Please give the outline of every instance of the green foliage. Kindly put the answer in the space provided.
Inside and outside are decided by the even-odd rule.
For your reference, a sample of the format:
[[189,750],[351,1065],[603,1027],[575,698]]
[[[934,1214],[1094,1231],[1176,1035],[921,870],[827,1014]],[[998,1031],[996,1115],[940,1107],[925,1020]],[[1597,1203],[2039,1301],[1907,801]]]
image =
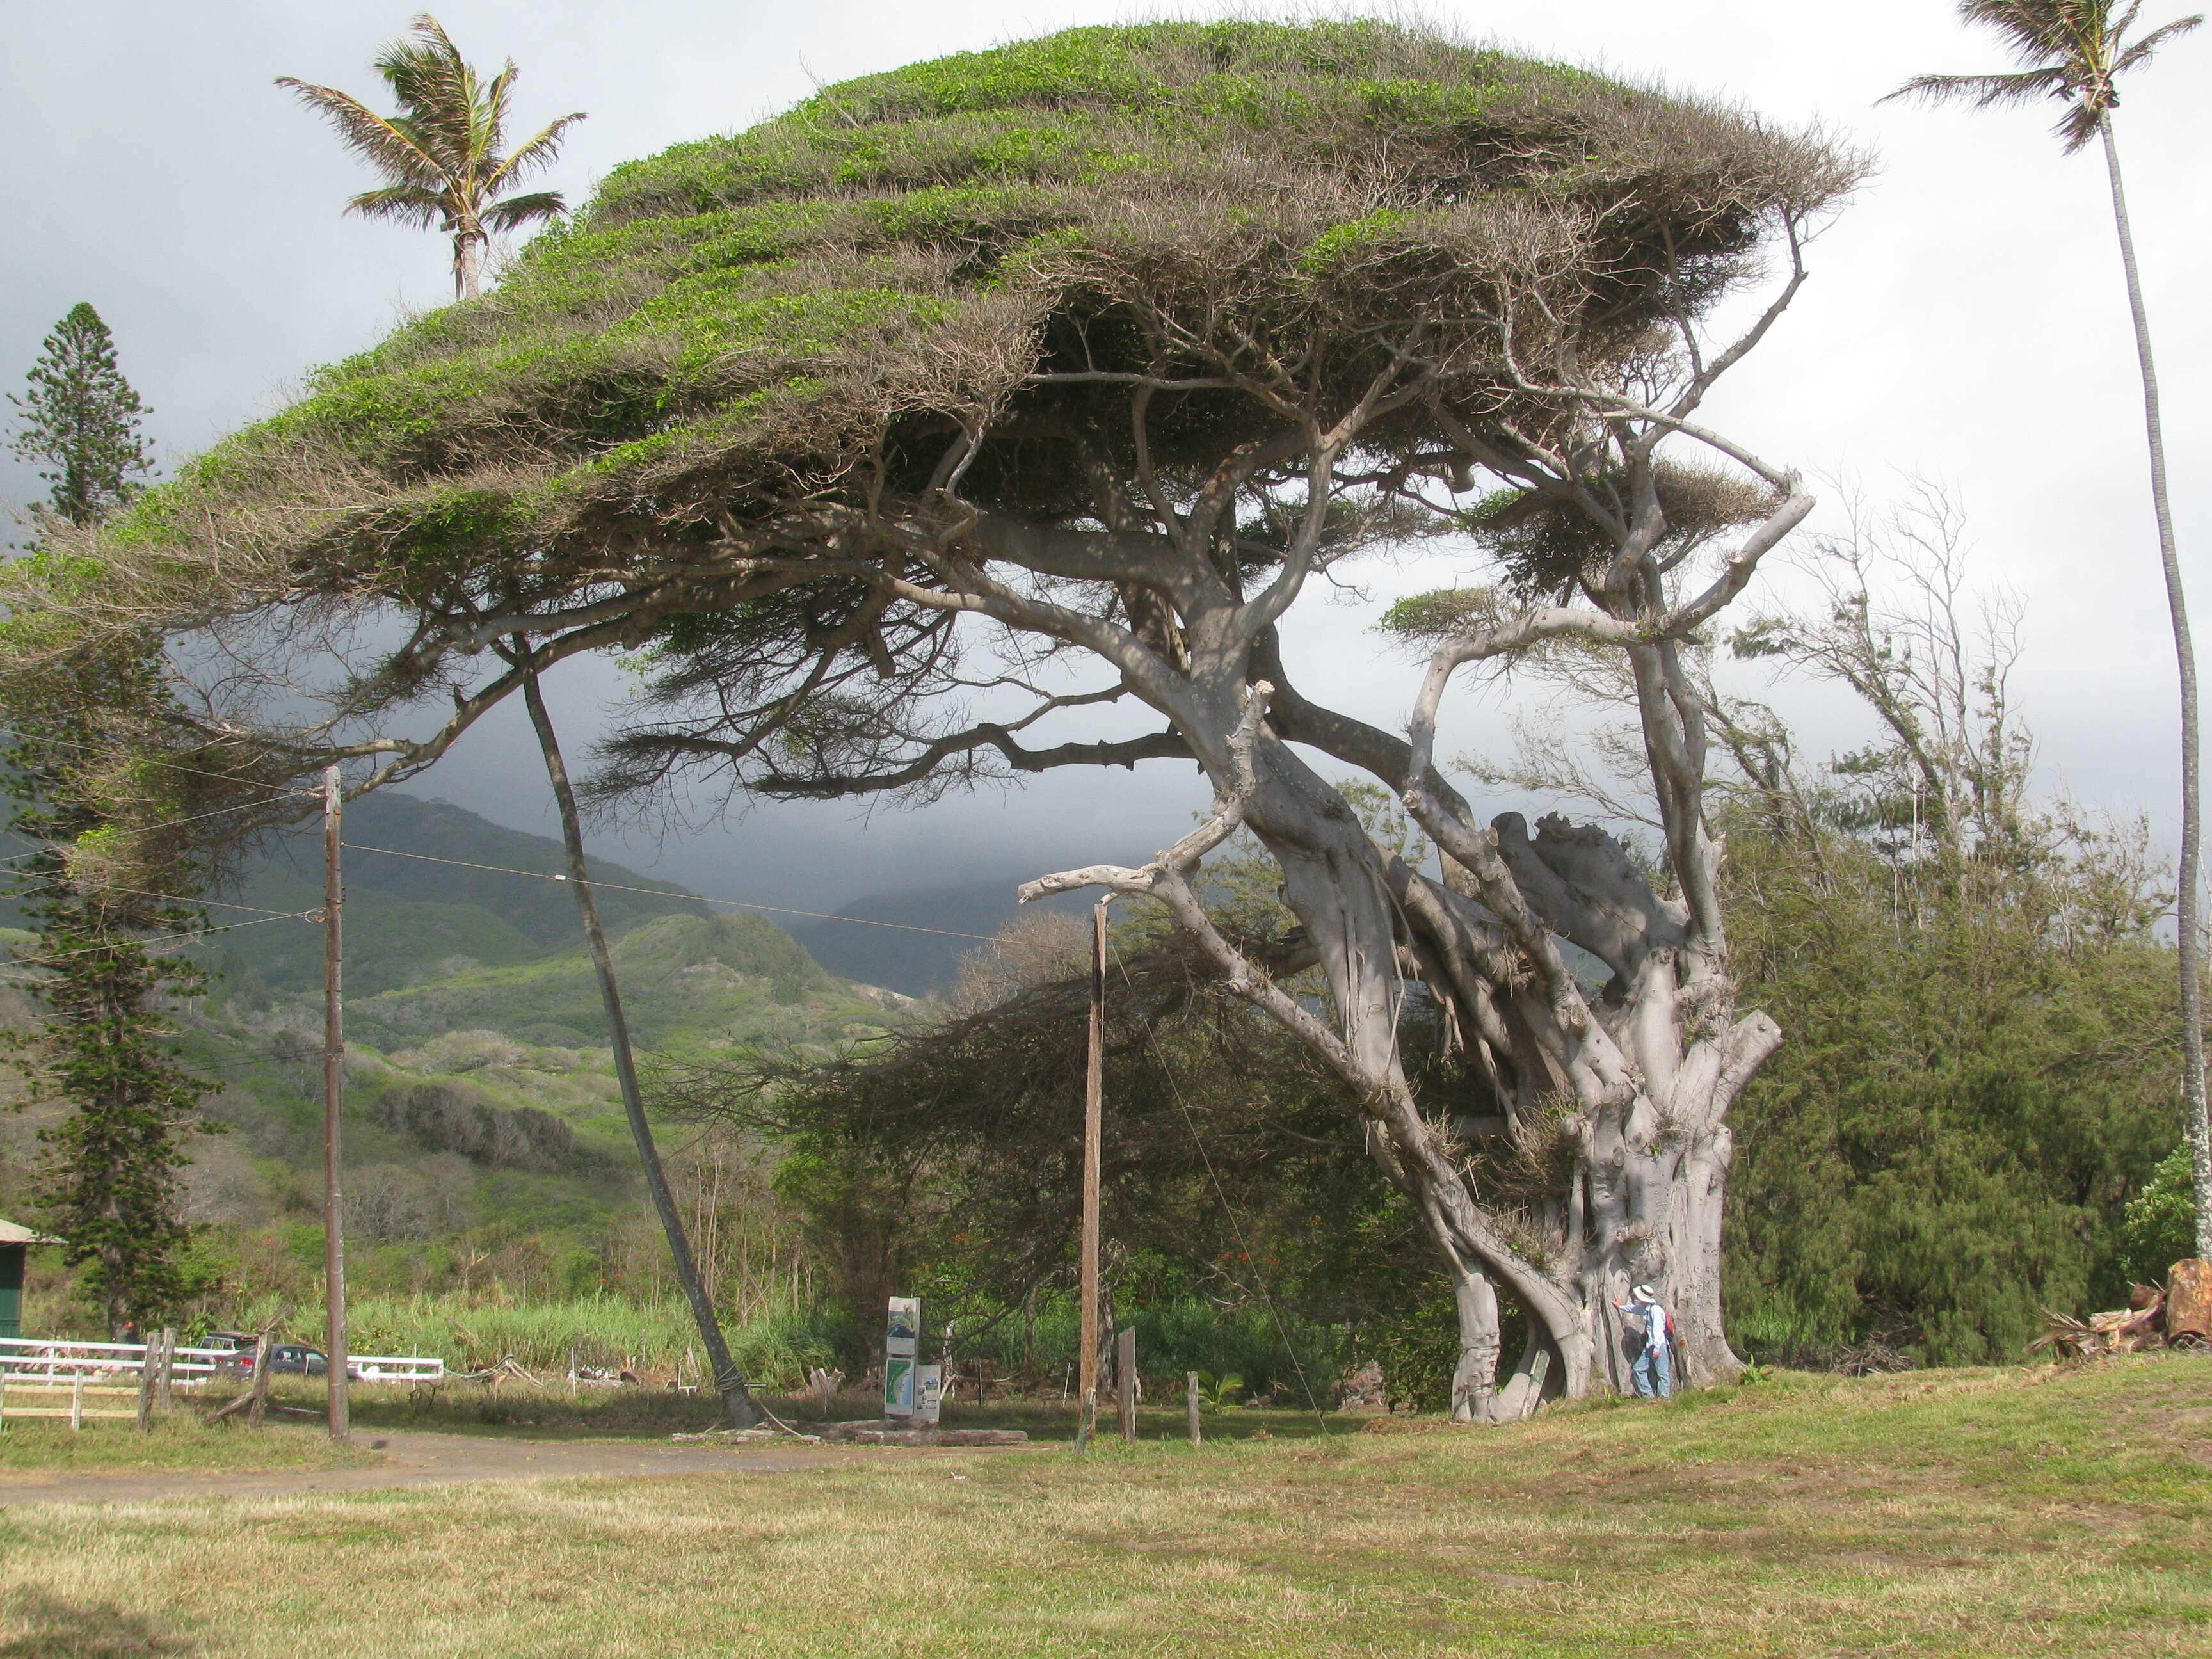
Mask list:
[[1201,1370],[1198,1376],[1201,1408],[1206,1411],[1217,1412],[1232,1407],[1239,1403],[1246,1385],[1243,1376],[1234,1373],[1218,1376]]
[[90,525],[127,502],[143,486],[134,480],[153,470],[154,459],[140,428],[147,410],[119,369],[115,345],[106,325],[89,302],[73,307],[43,343],[40,355],[27,375],[28,392],[8,398],[21,412],[12,447],[16,455],[52,467],[38,475],[51,486],[48,506],[54,514],[74,525]]
[[1745,821],[1729,831],[1731,933],[1747,998],[1778,1020],[1789,1041],[1736,1106],[1727,1287],[1732,1332],[1753,1352],[1796,1363],[1876,1340],[1927,1363],[1967,1364],[2017,1358],[2042,1326],[2041,1308],[2087,1309],[2123,1301],[2127,1267],[2122,1208],[2176,1131],[2172,957],[2142,932],[2102,933],[2069,926],[2110,875],[2095,855],[1899,870],[1857,841],[1827,831],[1815,848],[1783,842]]
[[[1101,1166],[1108,1298],[1117,1324],[1136,1327],[1146,1370],[1235,1372],[1257,1391],[1325,1404],[1339,1366],[1387,1349],[1395,1359],[1425,1346],[1401,1332],[1438,1293],[1419,1217],[1380,1176],[1347,1121],[1340,1088],[1286,1032],[1209,984],[1180,933],[1141,907],[1115,924],[1105,1059],[1110,1086]],[[1073,923],[1048,914],[1017,922],[974,968],[955,1001],[977,1011],[902,1030],[832,1065],[743,1062],[680,1067],[663,1078],[663,1110],[767,1136],[790,1149],[777,1174],[778,1194],[803,1215],[832,1301],[854,1316],[863,1352],[884,1295],[914,1293],[962,1333],[959,1348],[1049,1381],[1074,1361],[1073,1243],[1079,1206],[1081,1087],[1087,1038],[1087,980],[1063,976],[1081,952]],[[1224,926],[1258,945],[1286,924],[1263,858],[1234,850],[1209,867],[1209,898]],[[1453,1068],[1432,1061],[1438,1046],[1425,1012],[1409,1015],[1407,1049],[1439,1107],[1473,1086]],[[1377,834],[1419,852],[1380,791],[1358,800]],[[1428,1399],[1423,1384],[1392,1379],[1400,1397]]]
[[[564,1375],[572,1348],[585,1365],[618,1368],[630,1364],[671,1370],[683,1356],[698,1349],[697,1327],[687,1304],[678,1297],[643,1303],[602,1292],[562,1300],[549,1297],[522,1304],[464,1303],[450,1297],[368,1296],[349,1302],[348,1311],[355,1352],[399,1355],[424,1354],[444,1358],[451,1370],[490,1369],[509,1357],[541,1375]],[[830,1343],[806,1319],[783,1309],[750,1320],[729,1322],[726,1334],[733,1354],[749,1378],[767,1389],[794,1390],[802,1386],[808,1368],[830,1362]],[[320,1310],[305,1307],[293,1322],[301,1332],[320,1329]]]
[[1325,271],[1359,252],[1389,239],[1392,234],[1408,224],[1414,216],[1395,210],[1382,210],[1361,219],[1333,228],[1316,240],[1299,262],[1299,268],[1313,275]]
[[1414,644],[1434,644],[1501,616],[1500,597],[1491,588],[1436,590],[1401,599],[1387,610],[1378,623],[1378,629]]
[[[161,999],[201,991],[206,980],[196,964],[150,946],[198,923],[192,906],[164,896],[191,884],[198,873],[191,854],[150,855],[143,836],[121,834],[117,817],[149,805],[128,734],[163,705],[158,673],[143,659],[114,665],[105,677],[75,676],[63,701],[3,708],[19,738],[5,753],[4,790],[17,805],[9,828],[40,850],[15,864],[11,890],[38,937],[16,957],[34,970],[25,987],[48,1015],[33,1030],[12,1036],[8,1044],[26,1059],[33,1091],[64,1103],[68,1115],[40,1133],[35,1200],[49,1230],[64,1240],[67,1261],[87,1267],[81,1289],[103,1310],[108,1329],[146,1323],[172,1310],[195,1286],[179,1193],[183,1133],[211,1127],[198,1117],[198,1103],[213,1086],[179,1065],[165,1040],[170,1029],[156,1012]],[[118,803],[118,786],[136,798]]]
[[[1218,311],[1227,283],[1269,312],[1262,328],[1359,331],[1358,294],[1315,291],[1357,249],[1403,240],[1454,283],[1477,280],[1503,256],[1490,221],[1547,215],[1636,240],[1660,234],[1650,187],[1662,175],[1699,198],[1670,244],[1705,283],[1725,285],[1779,191],[1827,191],[1836,164],[1795,140],[1664,95],[1381,22],[1085,27],[835,85],[774,121],[617,167],[576,221],[537,238],[502,274],[497,301],[415,319],[377,349],[322,373],[307,401],[203,459],[126,533],[171,543],[204,533],[208,513],[254,515],[239,538],[414,583],[491,550],[516,558],[595,543],[611,518],[641,512],[665,525],[674,501],[762,504],[843,478],[903,422],[964,418],[1014,393],[1036,361],[1047,315],[1090,318],[1106,289],[1152,290],[1148,304]],[[374,211],[419,212],[436,197],[459,241],[471,234],[453,185],[496,145],[496,112],[455,114],[455,151],[390,146],[357,103],[326,88],[296,87],[375,163],[406,181],[374,196]],[[1363,155],[1440,209],[1415,216],[1342,188]],[[407,52],[448,68],[394,91],[468,105],[451,43],[426,35]],[[1657,244],[1594,254],[1613,288],[1659,261]],[[1272,181],[1225,212],[1223,168],[1235,156]],[[504,495],[456,525],[450,489]],[[1608,318],[1650,308],[1655,294],[1607,291]],[[1590,215],[1588,204],[1627,190],[1641,205],[1629,216]],[[771,386],[786,393],[740,418],[738,407]],[[310,496],[333,513],[290,517]],[[1403,296],[1369,296],[1397,315]]]
[[2196,1250],[2196,1215],[2191,1149],[2185,1143],[2160,1160],[2124,1209],[2122,1230],[2128,1273],[2136,1282],[2162,1283],[2170,1267],[2176,1261],[2192,1259]]

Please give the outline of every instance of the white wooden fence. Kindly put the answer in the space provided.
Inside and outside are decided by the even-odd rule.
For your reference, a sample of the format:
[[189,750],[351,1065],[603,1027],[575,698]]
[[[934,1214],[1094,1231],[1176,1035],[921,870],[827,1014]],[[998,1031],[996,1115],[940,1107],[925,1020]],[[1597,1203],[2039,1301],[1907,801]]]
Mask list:
[[[0,1382],[65,1383],[78,1376],[92,1385],[138,1381],[146,1360],[147,1345],[18,1338],[0,1340]],[[250,1356],[223,1350],[179,1346],[170,1369],[173,1387],[197,1388],[217,1374],[225,1360],[236,1364]]]
[[[139,1417],[138,1406],[122,1403],[147,1388],[148,1345],[0,1337],[0,1425],[11,1417],[66,1417],[75,1429],[88,1418]],[[252,1353],[227,1349],[179,1346],[169,1352],[163,1389],[198,1390],[219,1376],[246,1376]],[[434,1357],[349,1355],[349,1366],[363,1381],[433,1383],[445,1380],[443,1358]]]

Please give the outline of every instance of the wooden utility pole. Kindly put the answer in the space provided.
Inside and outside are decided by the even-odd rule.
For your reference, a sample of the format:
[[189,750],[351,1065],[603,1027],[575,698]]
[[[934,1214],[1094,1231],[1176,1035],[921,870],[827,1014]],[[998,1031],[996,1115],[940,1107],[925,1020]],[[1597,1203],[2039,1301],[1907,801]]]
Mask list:
[[1095,1430],[1099,1334],[1100,1194],[1107,906],[1110,898],[1101,897],[1094,911],[1088,1053],[1085,1090],[1084,1164],[1082,1198],[1079,1377],[1079,1443]]
[[325,767],[323,775],[325,871],[325,1210],[327,1328],[327,1407],[329,1434],[334,1441],[345,1442],[349,1433],[340,1146],[343,1049],[341,994],[342,937],[341,914],[343,894],[340,860],[342,797],[339,769]]

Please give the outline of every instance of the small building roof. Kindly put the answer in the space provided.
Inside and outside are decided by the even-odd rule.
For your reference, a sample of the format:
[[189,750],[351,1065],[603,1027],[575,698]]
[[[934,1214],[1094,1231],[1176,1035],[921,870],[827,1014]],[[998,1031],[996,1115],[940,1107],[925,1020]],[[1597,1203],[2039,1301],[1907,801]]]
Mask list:
[[30,1229],[3,1218],[0,1218],[0,1246],[13,1244],[54,1243],[63,1241],[39,1234]]

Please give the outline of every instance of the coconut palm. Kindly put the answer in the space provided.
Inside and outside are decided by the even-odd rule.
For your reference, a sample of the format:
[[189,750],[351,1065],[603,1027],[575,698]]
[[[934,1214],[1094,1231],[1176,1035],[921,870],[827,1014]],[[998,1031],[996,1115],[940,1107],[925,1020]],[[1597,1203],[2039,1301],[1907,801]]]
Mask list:
[[586,117],[579,111],[555,121],[514,152],[502,157],[503,129],[518,70],[511,58],[489,82],[479,79],[434,18],[425,12],[411,21],[412,39],[389,42],[374,63],[401,107],[398,116],[381,117],[344,92],[285,76],[276,81],[331,120],[343,142],[382,173],[388,184],[351,198],[347,211],[443,231],[453,236],[455,297],[473,300],[479,293],[483,249],[489,235],[558,216],[566,207],[558,191],[504,195],[530,173],[552,162],[566,129]]
[[1987,25],[2004,38],[2021,69],[2010,74],[1918,76],[1889,96],[1936,102],[1966,100],[1980,108],[2055,98],[2065,106],[2055,131],[2068,155],[2099,141],[2106,161],[2141,372],[2148,441],[2153,504],[2179,672],[2182,721],[2183,814],[2178,914],[2184,1048],[2184,1087],[2194,1158],[2197,1255],[2212,1260],[2212,1135],[2208,1129],[2200,949],[2200,728],[2196,667],[2170,508],[2160,415],[2150,334],[2125,200],[2112,118],[2119,76],[2145,65],[2161,46],[2202,24],[2202,15],[2182,17],[2130,40],[2141,0],[2117,9],[2111,0],[1960,0],[1958,11],[1966,21]]

